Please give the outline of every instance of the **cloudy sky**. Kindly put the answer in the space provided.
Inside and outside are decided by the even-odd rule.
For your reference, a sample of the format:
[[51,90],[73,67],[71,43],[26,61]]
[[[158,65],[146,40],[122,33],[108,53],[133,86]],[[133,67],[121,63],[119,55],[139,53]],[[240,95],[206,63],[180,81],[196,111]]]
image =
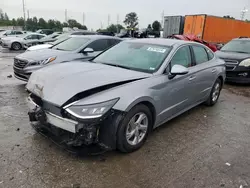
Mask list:
[[[30,17],[36,16],[38,17],[42,17],[47,20],[50,19],[56,19],[61,21],[65,21],[65,9],[67,9],[68,14],[68,18],[72,18],[78,20],[78,22],[83,23],[83,12],[85,16],[85,23],[89,29],[99,29],[101,26],[106,27],[108,23],[108,15],[110,15],[110,23],[117,23],[117,15],[119,15],[119,22],[122,23],[126,14],[133,11],[137,13],[139,18],[139,27],[142,28],[153,22],[155,20],[161,20],[161,17],[163,10],[165,15],[172,15],[207,14],[221,16],[226,15],[230,15],[238,19],[240,18],[240,11],[245,7],[250,10],[250,6],[250,0],[41,0],[25,0],[25,4],[26,10],[29,10]],[[14,18],[23,16],[22,5],[22,0],[0,0],[0,8],[9,15],[10,18]],[[245,18],[250,19],[250,11],[245,16]]]

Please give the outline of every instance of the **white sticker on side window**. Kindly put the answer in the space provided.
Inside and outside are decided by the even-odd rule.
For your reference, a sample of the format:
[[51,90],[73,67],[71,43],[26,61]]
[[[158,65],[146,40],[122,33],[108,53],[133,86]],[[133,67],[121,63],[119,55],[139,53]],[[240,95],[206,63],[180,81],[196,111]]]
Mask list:
[[166,51],[166,49],[162,48],[148,47],[147,51],[148,50],[149,51],[161,53],[165,53]]

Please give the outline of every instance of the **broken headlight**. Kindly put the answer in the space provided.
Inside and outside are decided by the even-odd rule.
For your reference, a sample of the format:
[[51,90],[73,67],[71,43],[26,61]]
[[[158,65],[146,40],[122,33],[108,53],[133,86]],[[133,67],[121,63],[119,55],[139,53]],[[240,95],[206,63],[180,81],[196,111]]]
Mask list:
[[82,119],[88,119],[99,118],[102,116],[112,108],[116,103],[119,99],[120,98],[115,98],[117,99],[114,99],[100,103],[87,105],[77,105],[77,102],[74,104],[66,108],[65,110],[72,115],[77,118]]

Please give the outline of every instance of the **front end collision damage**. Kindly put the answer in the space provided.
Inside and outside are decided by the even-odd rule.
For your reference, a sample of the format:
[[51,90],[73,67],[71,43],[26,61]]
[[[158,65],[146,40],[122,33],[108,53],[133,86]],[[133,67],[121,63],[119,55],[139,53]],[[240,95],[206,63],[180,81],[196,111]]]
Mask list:
[[[125,115],[126,112],[121,111],[117,110],[111,108],[106,114],[99,118],[83,120],[73,116],[65,110],[65,106],[68,106],[76,101],[109,89],[116,87],[135,81],[140,79],[132,80],[110,84],[89,90],[78,94],[74,96],[66,102],[60,107],[51,106],[48,102],[44,101],[36,95],[31,93],[29,99],[35,104],[35,108],[31,109],[28,114],[34,128],[39,131],[45,131],[50,133],[50,136],[57,137],[56,140],[60,140],[60,144],[64,144],[68,147],[73,147],[90,146],[97,145],[105,150],[111,150],[116,149],[116,133],[119,125]],[[75,121],[75,130],[66,130],[66,128],[61,127],[57,124],[49,123],[47,117],[48,113],[52,114],[56,118],[60,119],[64,121]]]
[[45,132],[49,132],[51,136],[52,136],[62,144],[70,148],[75,147],[87,146],[89,147],[94,146],[98,146],[105,150],[112,150],[116,148],[116,132],[119,125],[125,114],[124,112],[119,111],[111,109],[110,112],[103,117],[92,121],[78,121],[76,125],[76,129],[75,133],[70,132],[55,126],[47,122],[46,116],[43,110],[39,108],[29,111],[29,117],[32,124],[34,128],[39,131]]

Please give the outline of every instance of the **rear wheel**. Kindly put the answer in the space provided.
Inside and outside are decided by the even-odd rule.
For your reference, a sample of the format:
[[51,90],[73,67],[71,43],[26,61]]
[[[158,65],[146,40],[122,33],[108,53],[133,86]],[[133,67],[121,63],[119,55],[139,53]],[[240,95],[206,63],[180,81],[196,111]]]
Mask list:
[[13,50],[21,50],[22,48],[21,44],[17,42],[14,42],[11,47]]
[[217,103],[217,102],[219,98],[222,87],[222,81],[218,78],[215,82],[212,89],[210,94],[209,97],[205,103],[206,105],[211,106],[212,106]]
[[142,146],[146,140],[149,133],[152,127],[152,115],[148,107],[144,105],[141,104],[134,107],[129,111],[120,125],[117,132],[117,148],[122,152],[128,153],[137,150],[142,147]]

